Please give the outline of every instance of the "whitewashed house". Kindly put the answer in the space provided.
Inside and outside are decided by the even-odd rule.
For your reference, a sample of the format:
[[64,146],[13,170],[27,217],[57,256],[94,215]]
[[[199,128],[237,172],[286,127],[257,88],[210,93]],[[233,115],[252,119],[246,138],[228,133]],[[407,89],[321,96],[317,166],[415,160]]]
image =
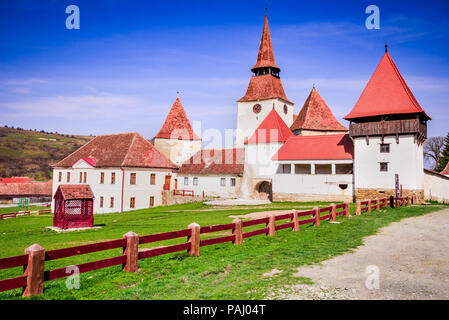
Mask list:
[[[59,185],[89,185],[94,195],[94,213],[120,212],[159,206],[162,202],[161,193],[165,185],[169,185],[173,176],[172,170],[177,168],[174,164],[157,150],[144,138],[138,133],[122,133],[124,134],[102,135],[98,136],[53,166],[53,196]],[[54,200],[51,207],[54,211]]]
[[197,153],[183,164],[176,173],[177,185],[177,190],[189,190],[193,191],[195,195],[204,195],[206,197],[234,198],[240,197],[241,191],[241,182],[243,174],[244,164],[244,149],[205,149]]

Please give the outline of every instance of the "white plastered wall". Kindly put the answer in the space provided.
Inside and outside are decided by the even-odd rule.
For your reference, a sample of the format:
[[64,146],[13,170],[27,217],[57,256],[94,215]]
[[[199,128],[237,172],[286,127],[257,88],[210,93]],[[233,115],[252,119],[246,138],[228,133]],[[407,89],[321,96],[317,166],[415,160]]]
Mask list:
[[[244,147],[244,142],[252,135],[266,117],[272,110],[273,106],[279,115],[284,121],[289,128],[293,123],[293,104],[290,103],[278,98],[272,99],[258,101],[242,102],[238,102],[237,128],[236,135],[236,140],[235,147],[240,148]],[[253,111],[253,106],[259,103],[262,107],[260,113],[256,114]],[[284,105],[287,105],[287,113],[284,113]]]
[[424,194],[425,200],[431,200],[441,202],[449,203],[449,177],[445,177],[441,175],[434,173],[430,173],[424,170]]
[[[423,162],[423,147],[414,142],[414,135],[399,135],[399,144],[396,144],[396,136],[384,136],[384,144],[390,144],[390,153],[380,153],[381,137],[369,137],[369,144],[368,146],[365,137],[358,137],[354,139],[354,177],[356,189],[377,189],[381,188],[390,189],[395,189],[395,174],[399,174],[399,181],[403,189],[412,190],[422,190],[424,187]],[[380,162],[388,162],[388,172],[380,172]]]
[[[183,174],[177,174],[178,184],[178,190],[193,190],[195,195],[202,195],[204,190],[205,196],[217,197],[226,198],[235,198],[240,196],[241,177],[234,175],[197,175],[191,174],[187,175]],[[231,178],[236,180],[235,186],[231,186]],[[194,178],[198,178],[198,185],[193,185]],[[223,177],[225,180],[225,186],[221,186],[221,180]],[[188,183],[189,184],[185,185],[185,178],[187,178]]]

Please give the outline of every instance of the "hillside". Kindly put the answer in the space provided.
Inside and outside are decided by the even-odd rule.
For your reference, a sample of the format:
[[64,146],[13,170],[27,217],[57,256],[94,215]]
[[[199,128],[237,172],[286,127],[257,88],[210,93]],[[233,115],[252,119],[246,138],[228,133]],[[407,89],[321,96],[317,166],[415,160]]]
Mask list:
[[31,177],[39,181],[45,181],[51,178],[51,174],[52,170],[50,165],[62,159],[93,138],[90,136],[78,136],[53,133],[48,133],[41,131],[24,130],[19,128],[14,128],[0,127],[0,177],[25,176]]

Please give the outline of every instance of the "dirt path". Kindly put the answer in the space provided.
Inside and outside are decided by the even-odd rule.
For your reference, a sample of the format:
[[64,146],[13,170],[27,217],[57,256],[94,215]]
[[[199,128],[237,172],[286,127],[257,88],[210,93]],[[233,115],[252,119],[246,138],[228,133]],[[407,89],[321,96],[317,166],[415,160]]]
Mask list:
[[[293,299],[406,299],[449,299],[449,209],[418,217],[410,218],[392,224],[379,230],[378,234],[365,238],[364,244],[351,253],[347,253],[326,261],[320,265],[300,267],[294,276],[311,278],[316,284],[310,285],[302,284],[287,287],[279,293],[273,294],[268,298]],[[379,287],[377,290],[374,278],[377,267],[379,272]],[[366,283],[369,276],[368,285],[371,289],[367,289]]]

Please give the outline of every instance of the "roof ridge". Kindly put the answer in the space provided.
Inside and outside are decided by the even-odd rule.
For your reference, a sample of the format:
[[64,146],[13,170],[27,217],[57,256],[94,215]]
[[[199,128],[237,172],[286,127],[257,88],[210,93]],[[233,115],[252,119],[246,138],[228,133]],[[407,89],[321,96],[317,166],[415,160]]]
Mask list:
[[128,149],[123,160],[121,164],[121,166],[124,166],[129,155],[129,153],[131,149],[134,144],[137,134],[140,134],[138,133],[134,133],[133,138],[130,144],[129,145]]
[[83,145],[79,148],[74,151],[59,161],[53,165],[50,166],[53,167],[57,167],[57,163],[58,164],[70,157],[72,155],[81,150],[91,143],[93,141],[99,137],[100,136],[97,136],[95,137]]
[[422,110],[422,107],[421,107],[411,91],[398,69],[392,58],[389,54],[390,53],[386,52],[387,57],[400,81],[403,87],[407,94],[413,105],[417,110],[419,112],[423,111]]

